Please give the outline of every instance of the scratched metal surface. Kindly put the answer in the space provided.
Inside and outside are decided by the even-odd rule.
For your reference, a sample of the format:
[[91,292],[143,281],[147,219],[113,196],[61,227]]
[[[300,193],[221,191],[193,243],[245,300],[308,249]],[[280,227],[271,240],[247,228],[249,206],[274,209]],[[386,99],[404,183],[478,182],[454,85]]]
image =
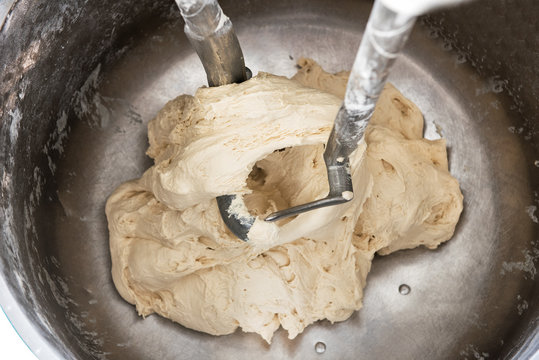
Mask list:
[[[335,359],[430,359],[527,358],[537,349],[538,292],[536,266],[539,255],[537,240],[539,157],[537,153],[537,34],[538,2],[493,1],[435,14],[419,22],[402,57],[397,62],[390,80],[425,113],[427,138],[442,135],[448,140],[451,172],[459,179],[465,199],[465,209],[453,239],[435,251],[416,249],[376,258],[368,282],[363,309],[341,324],[316,323],[291,342],[280,330],[269,347],[257,335],[237,333],[219,338],[191,331],[158,316],[139,319],[134,308],[121,299],[112,285],[104,204],[111,191],[123,181],[139,176],[151,164],[144,154],[147,145],[146,124],[166,101],[182,93],[191,93],[206,81],[203,68],[184,37],[180,18],[172,1],[22,1],[1,1],[0,14],[8,14],[0,31],[0,175],[1,183],[0,302],[26,341],[43,358],[110,359],[167,359],[190,358],[246,359],[316,358]],[[312,57],[331,72],[350,68],[370,7],[370,2],[313,0],[265,2],[260,0],[240,2],[222,1],[223,9],[233,19],[248,65],[255,73],[261,70],[289,76],[295,72],[295,60],[302,56]],[[325,342],[325,353],[315,353],[316,342]],[[398,290],[403,283],[412,290],[404,296]]]

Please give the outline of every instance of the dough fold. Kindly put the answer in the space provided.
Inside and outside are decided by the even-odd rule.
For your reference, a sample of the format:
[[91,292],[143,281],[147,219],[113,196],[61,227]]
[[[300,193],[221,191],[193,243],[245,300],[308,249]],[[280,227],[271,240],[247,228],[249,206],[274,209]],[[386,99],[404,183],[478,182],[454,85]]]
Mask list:
[[[390,84],[386,85],[361,143],[350,159],[355,197],[346,204],[314,211],[272,225],[259,219],[274,211],[324,197],[328,190],[323,150],[344,93],[348,73],[328,74],[311,59],[300,59],[300,71],[291,79],[262,73],[243,83],[211,88],[200,88],[194,96],[183,95],[169,102],[148,125],[149,147],[147,153],[155,163],[142,177],[119,186],[107,200],[106,211],[109,226],[113,281],[121,296],[136,307],[140,315],[145,316],[155,312],[187,327],[215,335],[230,334],[240,327],[243,331],[259,333],[268,343],[281,325],[292,339],[317,320],[343,321],[360,308],[367,276],[374,253],[385,254],[422,245],[432,249],[451,238],[462,209],[463,198],[457,181],[449,174],[445,140],[430,141],[423,138],[423,119],[419,109]],[[249,244],[237,239],[226,228],[219,214],[215,198],[227,194],[237,194],[243,197],[249,211],[259,217],[249,234]]]

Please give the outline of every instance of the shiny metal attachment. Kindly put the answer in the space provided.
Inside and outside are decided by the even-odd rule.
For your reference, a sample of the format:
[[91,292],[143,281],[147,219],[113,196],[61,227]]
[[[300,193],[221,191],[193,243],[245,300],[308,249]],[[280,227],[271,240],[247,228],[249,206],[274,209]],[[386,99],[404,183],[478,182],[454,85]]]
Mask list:
[[328,176],[329,192],[327,197],[304,204],[270,214],[265,220],[274,221],[323,207],[341,204],[353,200],[353,188],[349,160],[349,156],[357,147],[372,116],[377,101],[387,79],[392,64],[405,43],[413,27],[416,17],[412,15],[406,15],[390,10],[380,1],[376,1],[370,15],[364,35],[360,44],[348,82],[344,101],[336,117],[324,154],[324,158]]
[[[216,0],[176,0],[177,4],[185,21],[184,31],[199,57],[206,72],[209,86],[218,86],[245,81],[251,77],[251,71],[246,68],[242,51],[231,21],[224,13]],[[217,197],[217,202],[221,216],[229,229],[240,239],[247,241],[247,234],[256,219],[252,216],[242,216],[233,210],[232,205],[242,200],[235,195],[225,195]]]

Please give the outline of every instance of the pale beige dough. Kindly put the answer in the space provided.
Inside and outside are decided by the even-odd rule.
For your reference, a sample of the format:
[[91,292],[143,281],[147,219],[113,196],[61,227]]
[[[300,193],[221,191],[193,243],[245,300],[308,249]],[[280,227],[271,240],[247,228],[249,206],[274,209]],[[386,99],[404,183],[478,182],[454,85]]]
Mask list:
[[249,244],[237,239],[225,228],[214,197],[226,194],[242,194],[250,212],[261,217],[276,210],[324,197],[328,189],[322,149],[344,95],[347,73],[327,74],[313,60],[301,59],[298,74],[292,79],[261,73],[247,82],[214,88],[200,88],[194,96],[183,95],[169,102],[149,124],[149,155],[156,162],[140,179],[128,182],[117,188],[107,201],[106,212],[109,225],[113,280],[122,297],[136,306],[142,317],[155,312],[190,328],[216,335],[230,334],[240,327],[247,332],[257,332],[268,342],[281,325],[292,339],[317,320],[343,321],[362,306],[363,291],[374,254],[388,254],[397,250],[423,245],[432,249],[452,236],[461,211],[463,198],[457,182],[448,171],[445,140],[423,140],[423,118],[418,108],[390,85],[386,86],[362,141],[351,157],[354,197],[349,203],[303,214],[276,225],[258,219],[249,234]]

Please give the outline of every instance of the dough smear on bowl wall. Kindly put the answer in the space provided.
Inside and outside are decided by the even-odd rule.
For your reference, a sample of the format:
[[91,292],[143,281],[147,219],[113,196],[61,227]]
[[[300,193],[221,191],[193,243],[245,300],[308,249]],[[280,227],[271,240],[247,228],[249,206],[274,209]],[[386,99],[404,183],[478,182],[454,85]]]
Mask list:
[[[113,280],[122,297],[135,305],[142,316],[157,313],[190,328],[216,335],[230,334],[240,327],[243,331],[259,333],[268,343],[281,325],[292,339],[317,320],[343,321],[362,306],[363,291],[374,254],[385,254],[422,245],[432,249],[451,238],[462,210],[463,199],[457,180],[449,174],[445,140],[423,139],[423,118],[419,109],[390,84],[386,85],[360,146],[350,157],[355,198],[347,203],[302,214],[276,224],[263,222],[265,216],[275,211],[326,196],[328,189],[322,153],[344,93],[348,73],[329,74],[311,59],[299,59],[300,71],[291,79],[262,72],[246,82],[211,88],[200,88],[194,96],[182,95],[166,104],[148,126],[149,148],[147,153],[155,163],[141,178],[122,184],[108,199],[106,210],[109,225]],[[258,217],[246,242],[239,240],[225,227],[214,198],[227,194],[242,195],[250,213]]]

